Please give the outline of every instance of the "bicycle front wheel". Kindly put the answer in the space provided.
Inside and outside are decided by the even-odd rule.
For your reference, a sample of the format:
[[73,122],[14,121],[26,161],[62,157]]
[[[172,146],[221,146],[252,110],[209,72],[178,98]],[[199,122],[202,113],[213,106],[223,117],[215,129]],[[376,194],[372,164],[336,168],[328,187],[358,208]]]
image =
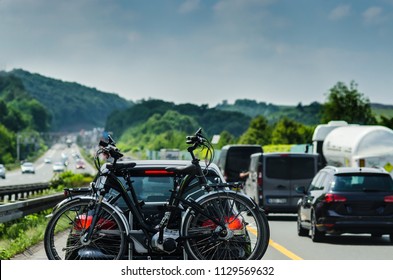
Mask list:
[[45,249],[48,259],[52,260],[71,259],[69,260],[90,259],[102,259],[106,260],[115,259],[120,259],[124,256],[126,245],[125,227],[118,213],[106,204],[101,204],[101,208],[98,214],[97,221],[90,240],[84,241],[84,237],[91,225],[94,209],[94,200],[79,200],[68,203],[57,209],[49,221],[45,232],[44,243]]
[[[189,209],[185,217],[182,227],[182,236],[185,240],[185,249],[189,259],[208,260],[254,260],[262,258],[268,246],[270,235],[269,225],[266,217],[262,210],[246,197],[232,192],[217,192],[207,196],[200,201],[200,210]],[[221,224],[225,224],[225,227],[217,225],[218,220]]]

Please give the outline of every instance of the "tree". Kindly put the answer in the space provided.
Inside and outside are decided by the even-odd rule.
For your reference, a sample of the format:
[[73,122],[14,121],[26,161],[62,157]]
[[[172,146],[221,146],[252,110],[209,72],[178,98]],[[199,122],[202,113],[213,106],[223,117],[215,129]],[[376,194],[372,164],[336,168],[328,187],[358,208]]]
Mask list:
[[264,146],[262,145],[270,144],[271,134],[271,127],[270,127],[266,118],[260,115],[251,120],[249,128],[245,131],[246,132],[240,136],[239,143],[242,144],[258,144]]
[[272,144],[301,144],[311,142],[312,133],[313,129],[306,126],[293,120],[284,117],[278,122],[273,129],[272,134]]
[[384,126],[389,127],[387,128],[393,129],[393,117],[390,118],[382,115],[383,116],[380,116],[381,119],[378,124]]
[[13,162],[16,144],[15,146],[15,138],[13,133],[8,130],[7,129],[7,128],[0,123],[0,163],[9,163]]
[[220,149],[224,146],[226,145],[233,144],[236,142],[235,137],[227,131],[225,130],[220,133],[220,138],[217,144],[217,148]]
[[370,102],[363,94],[358,92],[356,83],[353,80],[350,84],[349,89],[343,82],[339,82],[331,89],[326,102],[322,108],[322,117],[321,119],[322,123],[326,123],[332,120],[343,120],[349,123],[364,124],[373,124],[377,122],[372,112]]

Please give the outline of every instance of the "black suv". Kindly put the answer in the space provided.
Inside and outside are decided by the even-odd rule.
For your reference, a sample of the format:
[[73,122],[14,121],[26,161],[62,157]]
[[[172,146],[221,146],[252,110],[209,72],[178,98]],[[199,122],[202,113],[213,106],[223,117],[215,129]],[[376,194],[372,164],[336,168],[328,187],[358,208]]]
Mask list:
[[313,179],[309,187],[298,187],[296,190],[304,196],[299,200],[298,205],[297,231],[299,236],[308,236],[310,230],[312,241],[317,242],[322,241],[325,234],[360,233],[368,233],[378,238],[384,234],[389,234],[391,243],[393,240],[393,180],[389,173],[382,169],[372,168],[366,168],[334,167],[328,166],[319,171]]

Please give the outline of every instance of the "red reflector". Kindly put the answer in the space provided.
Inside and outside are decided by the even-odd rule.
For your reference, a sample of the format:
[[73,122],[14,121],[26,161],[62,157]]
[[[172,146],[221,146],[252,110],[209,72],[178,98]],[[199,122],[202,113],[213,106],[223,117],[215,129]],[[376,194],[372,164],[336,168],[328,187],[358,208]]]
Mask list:
[[325,195],[325,202],[329,203],[336,202],[345,202],[347,200],[346,197],[340,195],[329,193]]
[[165,170],[146,170],[144,173],[147,175],[161,175],[165,174],[165,175],[169,174],[173,174],[173,172],[169,172]]
[[384,198],[384,202],[389,203],[393,203],[393,195],[389,195],[391,196],[385,196]]

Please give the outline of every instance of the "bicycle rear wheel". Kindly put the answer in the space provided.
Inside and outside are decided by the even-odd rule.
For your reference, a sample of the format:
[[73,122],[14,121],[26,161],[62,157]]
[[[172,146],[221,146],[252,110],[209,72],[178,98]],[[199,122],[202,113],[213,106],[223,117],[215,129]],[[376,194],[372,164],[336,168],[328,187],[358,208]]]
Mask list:
[[85,259],[103,259],[107,260],[114,259],[121,259],[125,253],[126,244],[125,227],[119,215],[112,208],[105,204],[101,204],[101,209],[92,236],[89,241],[84,242],[83,238],[91,224],[93,218],[92,214],[94,207],[94,200],[79,200],[68,203],[57,209],[48,223],[45,233],[44,241],[45,249],[48,259],[53,260],[70,259],[74,260]]
[[[189,259],[210,260],[254,260],[262,258],[268,246],[270,235],[269,225],[266,217],[262,210],[246,197],[232,192],[217,192],[207,196],[199,202],[202,212],[202,214],[194,209],[189,209],[184,218],[184,222],[182,226],[182,236],[185,240],[185,249]],[[224,229],[218,226],[214,221],[219,221],[226,225]],[[211,217],[209,220],[203,213]]]

